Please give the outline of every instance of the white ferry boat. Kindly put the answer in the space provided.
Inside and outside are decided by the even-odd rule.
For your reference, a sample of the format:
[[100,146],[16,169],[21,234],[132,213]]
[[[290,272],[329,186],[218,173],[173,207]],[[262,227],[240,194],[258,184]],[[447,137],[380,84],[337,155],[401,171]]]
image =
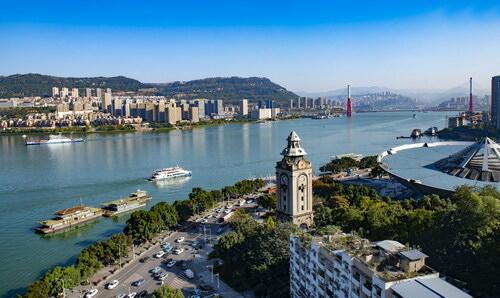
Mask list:
[[192,175],[192,172],[190,171],[185,170],[180,167],[176,166],[178,167],[174,167],[156,170],[148,180],[152,181],[156,181],[160,180],[177,178],[182,177],[187,177]]
[[63,136],[57,135],[50,135],[48,140],[44,140],[32,141],[26,142],[26,146],[33,145],[41,145],[58,144],[65,143],[82,142],[85,140],[81,139],[71,139]]
[[332,158],[333,160],[338,159],[340,159],[344,157],[348,157],[353,159],[359,161],[363,158],[363,155],[359,154],[351,153],[347,153],[349,154],[337,155],[332,156]]

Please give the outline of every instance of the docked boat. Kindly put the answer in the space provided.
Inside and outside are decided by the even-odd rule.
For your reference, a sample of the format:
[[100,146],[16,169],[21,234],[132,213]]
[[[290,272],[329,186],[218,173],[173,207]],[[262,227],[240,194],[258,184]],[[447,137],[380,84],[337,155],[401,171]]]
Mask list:
[[147,201],[151,201],[152,197],[148,195],[146,191],[138,190],[132,193],[130,197],[118,199],[107,203],[101,204],[102,207],[105,211],[104,216],[111,217],[123,212],[124,212],[145,206]]
[[58,144],[65,143],[82,142],[85,140],[81,139],[73,139],[69,138],[59,135],[51,135],[50,134],[49,139],[45,140],[32,141],[26,142],[26,146],[35,145],[41,145]]
[[410,136],[413,138],[420,137],[422,134],[420,129],[414,129],[411,134]]
[[346,157],[351,158],[355,160],[360,161],[363,157],[363,155],[359,154],[351,153],[347,153],[349,154],[337,155],[332,156],[332,160],[339,159]]
[[77,225],[96,218],[101,217],[104,213],[104,209],[99,208],[80,205],[74,207],[55,212],[55,216],[53,219],[37,222],[42,225],[34,229],[38,232],[46,234],[52,233],[56,231]]
[[156,170],[148,180],[153,181],[155,181],[167,179],[171,179],[181,177],[187,177],[192,175],[192,172],[190,171],[185,170],[180,167],[176,166],[178,167],[174,167]]
[[432,136],[435,136],[436,135],[438,130],[437,127],[431,127],[427,129],[424,133],[424,134]]

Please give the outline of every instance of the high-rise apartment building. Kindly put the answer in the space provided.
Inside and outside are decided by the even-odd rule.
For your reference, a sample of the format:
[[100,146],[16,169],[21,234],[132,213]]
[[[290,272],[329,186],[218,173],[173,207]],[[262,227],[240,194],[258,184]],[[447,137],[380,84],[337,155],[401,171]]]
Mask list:
[[290,235],[290,297],[294,298],[301,297],[333,297],[346,298],[351,297],[370,298],[433,297],[472,297],[439,277],[439,273],[426,265],[425,261],[428,256],[418,250],[408,248],[396,241],[388,240],[373,242],[348,234],[340,233],[335,235],[327,235],[320,237],[313,237],[307,246],[300,237]]
[[59,96],[59,88],[57,87],[52,87],[52,97],[54,97],[54,98]]
[[63,99],[67,97],[68,95],[69,97],[69,92],[68,88],[65,87],[61,89],[60,93],[60,97]]
[[106,93],[111,94],[112,94],[111,88],[107,88],[106,91]]
[[86,88],[85,91],[85,97],[89,98],[92,97],[92,90],[90,88]]
[[248,100],[246,99],[242,99],[244,100],[241,100],[239,105],[240,113],[241,116],[247,116],[248,114]]
[[274,108],[274,104],[273,100],[267,100],[266,103],[266,108],[271,109],[273,109]]
[[112,107],[112,101],[111,94],[107,94],[107,92],[102,99],[101,110],[103,112],[108,113],[112,113],[113,108]]
[[492,125],[497,128],[495,129],[500,129],[500,76],[494,76],[496,77],[492,77],[491,102],[491,119]]
[[96,97],[98,98],[102,98],[102,89],[100,88],[96,88]]
[[79,96],[79,92],[78,88],[73,88],[71,92],[71,96],[74,98],[78,98]]

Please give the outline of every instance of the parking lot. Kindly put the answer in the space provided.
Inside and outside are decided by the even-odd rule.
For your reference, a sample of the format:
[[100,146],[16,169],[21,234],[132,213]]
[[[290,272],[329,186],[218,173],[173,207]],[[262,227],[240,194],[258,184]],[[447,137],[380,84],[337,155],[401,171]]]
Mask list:
[[[92,297],[128,297],[146,290],[149,294],[162,285],[168,285],[177,289],[181,289],[186,297],[192,296],[194,288],[199,290],[199,296],[207,297],[221,290],[219,281],[216,288],[212,283],[214,290],[209,284],[214,280],[212,276],[206,274],[208,269],[213,262],[206,260],[208,254],[221,236],[230,231],[230,227],[225,223],[237,208],[243,207],[250,212],[257,212],[255,199],[251,202],[236,200],[232,202],[226,202],[217,208],[209,210],[202,215],[197,216],[174,232],[169,235],[160,236],[155,244],[132,260],[123,267],[96,285],[80,286],[66,292],[68,297],[82,297],[85,291],[96,288],[98,292]],[[119,283],[111,289],[105,287],[115,279]],[[193,271],[193,276],[186,276],[186,270]],[[162,273],[167,275],[162,279],[158,278]],[[162,256],[156,255],[165,250]],[[201,279],[202,271],[205,278]],[[254,196],[245,198],[251,200]],[[138,286],[138,280],[143,280]],[[178,254],[173,252],[177,249]],[[235,291],[234,295],[239,296]],[[174,261],[169,265],[169,261]]]

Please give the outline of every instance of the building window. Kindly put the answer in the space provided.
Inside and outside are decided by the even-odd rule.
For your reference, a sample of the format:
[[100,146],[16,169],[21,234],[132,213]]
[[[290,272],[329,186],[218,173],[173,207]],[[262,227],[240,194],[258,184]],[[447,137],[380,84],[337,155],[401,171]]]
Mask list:
[[286,210],[286,205],[284,205],[284,210]]
[[301,206],[301,210],[304,210],[304,206]]
[[283,200],[286,201],[286,196],[285,197],[284,195]]

